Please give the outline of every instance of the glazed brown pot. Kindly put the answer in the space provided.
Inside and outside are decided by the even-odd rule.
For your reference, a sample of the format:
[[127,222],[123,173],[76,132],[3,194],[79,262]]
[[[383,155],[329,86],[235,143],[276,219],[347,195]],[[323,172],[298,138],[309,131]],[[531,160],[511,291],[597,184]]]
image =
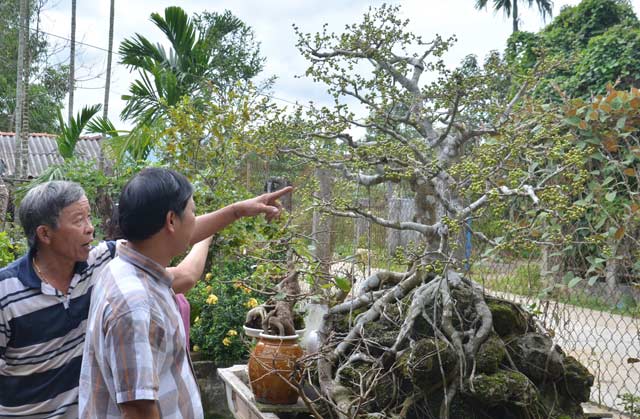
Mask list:
[[248,365],[248,370],[251,387],[257,402],[268,404],[296,404],[298,397],[298,393],[296,385],[300,379],[300,375],[295,370],[295,362],[304,354],[298,343],[298,336],[279,336],[260,334],[258,342],[251,354]]

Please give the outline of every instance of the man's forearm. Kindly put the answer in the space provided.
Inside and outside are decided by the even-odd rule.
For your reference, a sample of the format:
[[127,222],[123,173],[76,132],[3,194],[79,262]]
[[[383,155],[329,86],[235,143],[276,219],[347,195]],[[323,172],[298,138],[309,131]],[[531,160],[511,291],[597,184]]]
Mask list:
[[287,187],[277,191],[263,194],[253,198],[237,202],[213,212],[197,217],[195,230],[190,242],[193,244],[215,234],[227,226],[240,218],[248,216],[256,216],[263,213],[268,221],[276,217],[280,214],[281,206],[277,200],[282,196],[291,192],[293,187]]
[[238,214],[235,209],[235,203],[215,211],[196,217],[196,226],[191,240],[191,244],[198,243],[206,238],[215,234],[234,222],[240,218],[242,214]]
[[174,277],[172,288],[175,293],[185,293],[195,286],[198,279],[202,276],[207,258],[208,250],[212,240],[211,235],[209,237],[195,244],[185,258],[175,268],[168,268],[172,273]]
[[155,400],[137,400],[129,402],[123,403],[119,405],[124,419],[159,419],[160,417],[159,411]]

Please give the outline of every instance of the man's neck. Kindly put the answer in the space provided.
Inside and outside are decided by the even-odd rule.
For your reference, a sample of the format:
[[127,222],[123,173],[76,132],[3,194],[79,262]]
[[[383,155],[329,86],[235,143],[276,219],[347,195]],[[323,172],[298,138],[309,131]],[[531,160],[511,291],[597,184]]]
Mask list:
[[127,245],[137,252],[154,261],[164,267],[168,266],[171,260],[171,257],[164,247],[166,246],[166,241],[155,239],[157,238],[152,238],[146,240],[134,242],[128,241]]
[[67,291],[73,278],[76,261],[58,255],[46,248],[39,248],[34,257],[35,269],[40,279],[63,292]]

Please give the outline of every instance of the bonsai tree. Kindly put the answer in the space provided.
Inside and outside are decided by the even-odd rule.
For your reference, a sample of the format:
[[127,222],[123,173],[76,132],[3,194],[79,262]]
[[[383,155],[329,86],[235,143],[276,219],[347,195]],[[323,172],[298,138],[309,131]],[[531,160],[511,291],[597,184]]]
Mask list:
[[[562,112],[528,97],[545,65],[536,66],[526,76],[511,77],[498,54],[492,54],[482,66],[472,57],[456,69],[449,69],[441,59],[454,39],[426,41],[407,31],[407,21],[400,19],[397,6],[383,6],[366,13],[362,22],[347,26],[344,33],[305,34],[298,30],[298,47],[310,63],[305,75],[325,84],[337,103],[333,109],[310,106],[276,120],[278,135],[274,136],[273,147],[314,167],[331,171],[336,189],[331,197],[316,201],[316,207],[329,216],[362,219],[388,229],[415,232],[420,240],[396,255],[395,263],[406,270],[377,270],[345,287],[337,276],[316,276],[315,291],[323,296],[328,310],[319,328],[320,351],[307,357],[307,380],[301,387],[303,397],[316,417],[514,417],[583,417],[579,403],[588,399],[593,378],[579,362],[565,355],[532,315],[518,306],[495,297],[463,273],[462,233],[468,231],[477,240],[485,241],[489,253],[518,252],[565,239],[558,230],[546,235],[546,227],[579,209],[577,195],[587,180],[584,164],[587,151],[571,144],[569,129],[554,112]],[[412,221],[397,221],[371,211],[354,193],[359,187],[372,191],[397,188],[410,192],[416,207]],[[347,104],[355,102],[367,110],[367,117],[357,117]],[[487,219],[500,227],[483,232]],[[518,215],[518,220],[504,216],[507,210]],[[336,293],[327,284],[349,291]],[[354,129],[367,133],[356,139]]]

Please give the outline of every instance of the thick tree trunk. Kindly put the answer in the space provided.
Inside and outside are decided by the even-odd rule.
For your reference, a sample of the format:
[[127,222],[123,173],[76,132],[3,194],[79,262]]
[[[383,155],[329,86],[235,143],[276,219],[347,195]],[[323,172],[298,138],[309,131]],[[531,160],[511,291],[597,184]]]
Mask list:
[[513,33],[517,32],[519,31],[518,22],[518,2],[517,0],[513,0],[512,16],[513,22]]
[[76,34],[76,0],[72,0],[71,29],[70,61],[69,70],[69,79],[68,86],[69,92],[68,115],[68,121],[71,121],[73,114],[74,101],[75,75],[75,48],[76,44],[75,40]]
[[608,245],[611,250],[611,257],[607,258],[605,270],[605,276],[606,282],[608,287],[611,292],[615,292],[619,282],[619,278],[621,270],[621,260],[617,257],[619,253],[620,242],[610,237]]
[[0,231],[4,231],[5,222],[6,218],[6,214],[9,200],[9,191],[5,183],[0,178]]
[[[312,236],[315,242],[315,256],[320,263],[320,273],[324,276],[329,277],[332,258],[333,248],[332,234],[333,226],[333,221],[330,215],[322,213],[316,209],[313,216]],[[330,170],[319,168],[314,171],[319,184],[319,199],[324,203],[330,202],[332,195],[332,180]]]
[[110,5],[109,35],[108,36],[108,49],[107,64],[106,73],[105,90],[103,112],[103,118],[106,119],[108,118],[108,111],[109,99],[111,76],[112,57],[113,41],[114,19],[114,12],[115,0],[111,0]]
[[17,78],[16,88],[15,137],[15,169],[14,176],[17,178],[25,178],[28,169],[26,165],[28,149],[25,145],[23,139],[24,135],[23,128],[23,122],[25,110],[26,85],[25,70],[29,25],[29,4],[28,0],[20,0],[20,21],[19,30],[18,53]]

